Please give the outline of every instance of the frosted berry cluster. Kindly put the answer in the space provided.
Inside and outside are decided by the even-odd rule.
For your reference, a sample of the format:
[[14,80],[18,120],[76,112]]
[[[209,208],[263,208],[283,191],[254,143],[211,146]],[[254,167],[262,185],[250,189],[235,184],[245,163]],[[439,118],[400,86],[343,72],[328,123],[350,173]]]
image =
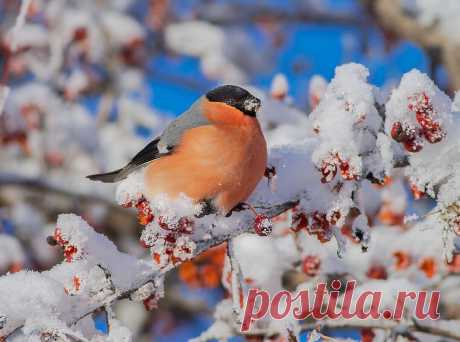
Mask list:
[[416,123],[397,121],[393,123],[391,130],[391,135],[394,140],[402,144],[407,151],[414,153],[419,152],[423,147],[425,141],[431,144],[439,143],[444,138],[446,134],[440,124],[436,119],[438,115],[434,107],[431,99],[426,93],[422,92],[408,97],[408,110],[413,113],[415,113]]

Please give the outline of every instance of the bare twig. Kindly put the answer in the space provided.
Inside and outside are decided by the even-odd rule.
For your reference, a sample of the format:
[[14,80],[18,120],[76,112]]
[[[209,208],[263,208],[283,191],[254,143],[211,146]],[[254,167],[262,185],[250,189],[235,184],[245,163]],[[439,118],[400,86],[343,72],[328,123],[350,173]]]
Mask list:
[[361,0],[364,6],[368,9],[370,14],[376,18],[377,22],[384,30],[404,39],[412,40],[420,45],[426,50],[430,57],[435,59],[431,65],[443,64],[447,68],[451,83],[451,88],[456,89],[460,88],[460,51],[460,45],[441,32],[439,25],[423,25],[413,16],[402,8],[401,0]]

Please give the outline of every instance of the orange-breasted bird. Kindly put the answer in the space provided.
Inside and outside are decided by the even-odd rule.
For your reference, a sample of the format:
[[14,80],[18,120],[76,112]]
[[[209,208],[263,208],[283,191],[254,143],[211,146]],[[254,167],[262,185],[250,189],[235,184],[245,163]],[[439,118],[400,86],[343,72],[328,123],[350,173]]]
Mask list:
[[226,84],[210,91],[196,101],[192,106],[169,125],[162,134],[151,142],[142,150],[124,167],[112,172],[88,176],[89,179],[105,182],[116,182],[125,178],[132,172],[145,166],[145,192],[148,197],[163,193],[173,199],[182,193],[196,202],[205,202],[206,213],[215,212],[227,214],[248,198],[264,174],[267,161],[267,148],[265,139],[256,116],[261,104],[260,100],[241,87]]

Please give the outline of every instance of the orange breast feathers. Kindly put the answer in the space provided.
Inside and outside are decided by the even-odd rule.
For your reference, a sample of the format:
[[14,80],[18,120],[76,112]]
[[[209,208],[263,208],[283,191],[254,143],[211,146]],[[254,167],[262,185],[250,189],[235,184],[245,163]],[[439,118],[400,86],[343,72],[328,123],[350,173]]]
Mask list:
[[222,214],[227,213],[239,203],[247,199],[263,176],[267,161],[267,150],[266,143],[259,124],[256,118],[245,115],[236,109],[221,103],[206,102],[202,105],[204,113],[208,118],[211,124],[190,129],[184,133],[179,144],[174,150],[173,154],[153,161],[148,165],[145,176],[147,194],[152,197],[163,192],[173,199],[182,193],[197,202],[207,199],[214,199],[214,203]]

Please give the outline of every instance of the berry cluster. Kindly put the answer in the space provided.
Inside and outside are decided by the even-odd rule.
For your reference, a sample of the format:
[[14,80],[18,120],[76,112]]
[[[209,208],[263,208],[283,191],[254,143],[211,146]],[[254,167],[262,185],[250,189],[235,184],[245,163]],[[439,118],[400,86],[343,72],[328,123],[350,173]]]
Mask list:
[[[417,268],[424,273],[427,278],[432,278],[437,274],[438,270],[438,265],[436,261],[433,257],[425,257],[418,261]],[[402,251],[397,251],[392,254],[396,258],[395,269],[401,271],[408,269],[411,266],[415,264],[412,256],[406,252]]]
[[258,236],[268,236],[271,234],[273,227],[272,223],[270,219],[270,218],[265,215],[261,214],[257,214],[254,223],[254,230]]
[[323,243],[330,241],[332,237],[332,232],[331,227],[332,223],[328,220],[326,214],[315,211],[310,215],[311,221],[310,223],[308,215],[302,212],[294,212],[292,220],[292,224],[291,228],[294,232],[298,232],[304,229],[310,235],[315,235],[320,242]]
[[65,287],[64,290],[65,293],[69,295],[73,295],[79,292],[81,287],[81,281],[80,277],[76,276],[74,276],[72,277],[72,281],[71,283],[72,287],[70,288]]
[[60,228],[56,227],[54,234],[48,242],[52,241],[53,243],[58,245],[62,247],[65,260],[68,262],[72,262],[75,258],[78,252],[78,248],[75,246],[69,243],[70,242],[62,237],[62,232]]
[[191,240],[190,235],[193,231],[193,226],[194,222],[189,218],[185,217],[178,218],[172,217],[159,216],[153,225],[148,226],[143,232],[140,242],[146,248],[150,248],[153,260],[162,267],[164,267],[171,263],[175,264],[189,259],[193,254],[195,247],[195,243]]
[[135,207],[137,209],[138,213],[138,220],[139,224],[144,225],[146,225],[153,221],[154,217],[153,211],[151,209],[148,200],[147,200],[143,197],[141,197],[135,202],[130,201],[122,204],[122,207],[127,208]]
[[329,183],[334,179],[336,175],[339,170],[341,175],[344,180],[357,180],[359,177],[359,172],[346,160],[340,157],[338,153],[331,153],[328,157],[322,160],[320,169],[321,175],[321,183]]
[[160,299],[161,295],[157,292],[155,292],[147,298],[142,301],[143,304],[146,311],[151,311],[157,308],[158,308],[158,303]]
[[402,144],[407,151],[414,153],[419,152],[423,147],[424,140],[425,140],[432,144],[438,143],[445,137],[445,133],[439,123],[435,119],[437,113],[433,106],[432,102],[426,93],[422,92],[409,97],[408,110],[415,113],[416,125],[405,122],[398,121],[393,123],[391,130],[391,135],[394,140]]

